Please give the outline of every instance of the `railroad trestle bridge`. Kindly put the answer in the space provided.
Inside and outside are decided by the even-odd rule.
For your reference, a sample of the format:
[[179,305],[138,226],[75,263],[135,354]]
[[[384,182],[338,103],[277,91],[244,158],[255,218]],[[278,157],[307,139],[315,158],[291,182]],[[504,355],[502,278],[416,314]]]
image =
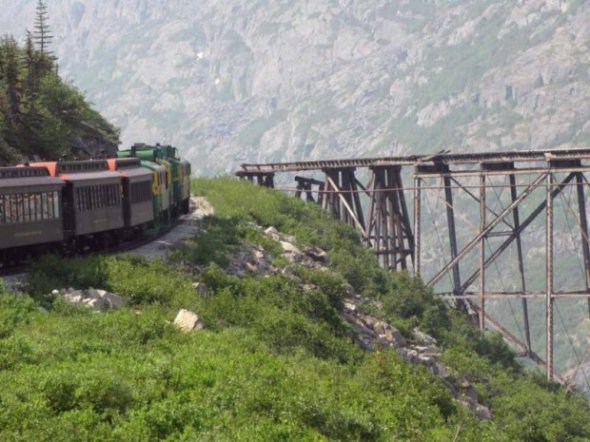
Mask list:
[[[243,164],[236,175],[267,187],[293,192],[295,196],[316,204],[359,231],[366,244],[373,249],[383,267],[392,270],[406,270],[420,275],[435,293],[476,314],[481,328],[492,327],[500,331],[521,353],[545,368],[548,379],[564,382],[554,371],[555,311],[557,300],[585,300],[584,315],[590,318],[590,254],[586,192],[589,185],[590,149],[569,149],[459,154],[445,152],[429,155],[256,164]],[[488,304],[510,301],[510,310],[516,321],[519,336],[488,310]],[[543,329],[545,346],[543,358],[534,350],[532,335],[536,329]],[[530,318],[531,302],[543,302],[544,318]],[[519,312],[516,316],[512,303],[516,300]],[[556,242],[560,252],[559,257],[554,254]],[[289,186],[289,174],[296,184]]]

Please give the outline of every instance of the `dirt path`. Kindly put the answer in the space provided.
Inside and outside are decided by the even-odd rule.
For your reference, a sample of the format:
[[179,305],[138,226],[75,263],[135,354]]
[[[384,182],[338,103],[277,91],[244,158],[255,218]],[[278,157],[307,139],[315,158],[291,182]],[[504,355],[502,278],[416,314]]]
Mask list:
[[205,197],[192,197],[190,203],[190,210],[189,214],[180,216],[178,225],[169,232],[157,240],[126,253],[131,255],[142,256],[148,259],[160,259],[165,258],[169,250],[177,246],[187,239],[191,238],[199,232],[201,228],[201,220],[207,216],[214,214],[214,210]]

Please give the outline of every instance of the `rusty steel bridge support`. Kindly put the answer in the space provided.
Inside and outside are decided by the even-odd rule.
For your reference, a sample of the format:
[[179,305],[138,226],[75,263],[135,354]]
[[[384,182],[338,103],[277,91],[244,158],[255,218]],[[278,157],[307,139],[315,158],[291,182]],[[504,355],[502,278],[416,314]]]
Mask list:
[[[554,308],[559,299],[586,299],[590,317],[590,246],[585,188],[590,185],[586,177],[590,170],[590,149],[503,152],[478,154],[439,154],[435,155],[248,165],[243,165],[238,175],[264,186],[274,187],[274,173],[311,172],[323,175],[324,181],[296,175],[295,196],[316,203],[339,219],[357,229],[368,247],[373,249],[382,267],[391,270],[412,270],[422,277],[437,295],[453,301],[458,307],[477,314],[480,328],[494,327],[526,356],[545,368],[548,379],[563,382],[554,372]],[[577,290],[556,288],[556,270],[554,256],[554,239],[557,234],[555,216],[567,216],[560,199],[567,188],[575,192],[575,208],[566,207],[573,213],[578,225],[581,260],[583,264],[583,287]],[[522,338],[517,337],[499,320],[491,316],[487,305],[489,301],[520,300]],[[546,344],[544,359],[535,352],[532,345],[529,300],[544,299]],[[533,235],[544,227],[544,263],[531,263],[526,252],[526,235]],[[500,279],[503,273],[513,272],[510,289],[497,289],[498,277],[489,276],[490,268],[494,268]],[[425,224],[422,216],[428,201],[436,201],[445,207],[434,211],[432,223]],[[545,282],[542,287],[531,288],[535,282],[527,272],[544,268]],[[441,244],[433,253],[433,239],[435,230]],[[368,182],[364,185],[356,175],[360,168]],[[403,176],[408,180],[413,179],[413,186],[404,186]],[[510,266],[505,272],[500,272],[499,265]],[[441,259],[440,253],[447,253],[447,259]],[[408,210],[407,195],[412,206]]]

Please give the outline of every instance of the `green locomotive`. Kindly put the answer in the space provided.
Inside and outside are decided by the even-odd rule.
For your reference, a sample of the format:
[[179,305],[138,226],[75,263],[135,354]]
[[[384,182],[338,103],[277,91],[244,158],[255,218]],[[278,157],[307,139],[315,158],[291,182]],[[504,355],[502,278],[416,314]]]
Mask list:
[[160,214],[160,221],[167,222],[181,214],[185,214],[189,212],[191,166],[189,162],[179,158],[177,150],[174,146],[157,144],[153,146],[142,143],[137,143],[127,150],[118,151],[118,158],[125,158],[134,157],[140,159],[142,166],[152,171],[153,179],[154,213]]

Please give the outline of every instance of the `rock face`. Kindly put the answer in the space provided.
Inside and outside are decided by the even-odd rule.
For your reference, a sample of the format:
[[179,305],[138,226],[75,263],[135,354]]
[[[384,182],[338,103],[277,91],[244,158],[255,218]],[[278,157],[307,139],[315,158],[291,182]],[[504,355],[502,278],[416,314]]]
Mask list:
[[[363,313],[363,306],[369,302],[360,295],[356,294],[344,301],[343,315],[345,320],[349,322],[355,331],[357,344],[362,348],[368,351],[373,351],[382,348],[393,348],[401,358],[412,364],[425,366],[431,373],[441,379],[443,383],[453,394],[456,399],[470,409],[475,416],[483,420],[488,420],[492,418],[492,414],[489,408],[480,401],[479,395],[467,379],[451,376],[449,369],[439,360],[442,352],[436,344],[436,339],[415,327],[412,333],[413,342],[407,342],[398,329],[385,321],[369,314]],[[380,309],[375,303],[371,303],[373,308]]]
[[[72,78],[106,116],[123,128],[122,138],[125,144],[140,140],[151,142],[164,140],[181,146],[199,174],[234,170],[242,162],[430,152],[449,147],[456,151],[537,148],[588,144],[590,140],[590,69],[588,62],[590,35],[590,3],[577,0],[482,0],[464,1],[432,0],[319,0],[311,2],[268,2],[260,0],[184,1],[54,0],[48,6],[61,72]],[[32,25],[36,0],[0,0],[0,28],[21,38]]]

